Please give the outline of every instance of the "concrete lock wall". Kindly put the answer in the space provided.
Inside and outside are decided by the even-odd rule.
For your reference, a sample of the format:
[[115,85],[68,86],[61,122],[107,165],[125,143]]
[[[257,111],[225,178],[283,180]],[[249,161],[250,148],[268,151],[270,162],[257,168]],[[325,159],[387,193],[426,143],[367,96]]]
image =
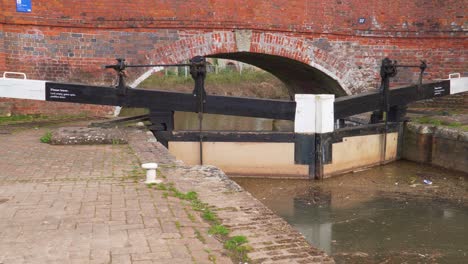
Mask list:
[[405,126],[402,153],[402,158],[412,161],[430,164],[446,168],[464,172],[468,172],[468,132],[445,128],[418,124],[409,123]]
[[[276,178],[308,178],[308,165],[298,165],[294,164],[294,143],[270,143],[248,142],[203,142],[203,163],[217,166],[229,175],[250,176],[262,176]],[[378,134],[376,135],[369,135],[343,138],[343,142],[335,143],[332,146],[332,151],[333,159],[332,163],[324,165],[324,176],[327,177],[365,167],[375,165],[380,163],[382,157],[383,145],[382,146],[383,135]],[[169,142],[169,151],[179,159],[190,165],[194,165],[199,164],[199,142]],[[390,133],[387,137],[387,142],[386,161],[391,161],[396,159],[398,133]]]
[[[383,142],[384,134],[376,134],[372,135],[349,137],[343,138],[343,142],[333,144],[332,155],[332,163],[324,165],[324,172],[325,176],[330,176],[362,168],[380,164],[383,158]],[[387,162],[396,160],[397,156],[398,133],[388,133],[386,139],[387,143],[386,147],[385,160]]]

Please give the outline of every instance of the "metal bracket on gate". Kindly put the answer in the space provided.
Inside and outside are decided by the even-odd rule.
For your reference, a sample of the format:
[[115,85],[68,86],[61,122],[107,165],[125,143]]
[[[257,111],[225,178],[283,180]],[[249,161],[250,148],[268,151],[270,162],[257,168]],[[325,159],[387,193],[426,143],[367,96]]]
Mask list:
[[426,61],[421,60],[421,65],[399,65],[396,60],[392,60],[388,58],[383,58],[380,71],[381,81],[381,85],[379,90],[381,94],[381,109],[380,113],[374,112],[373,116],[371,119],[375,120],[384,118],[385,125],[384,136],[383,149],[381,163],[385,162],[386,149],[388,125],[390,108],[390,78],[396,76],[398,72],[398,68],[420,68],[420,73],[418,83],[418,87],[417,91],[419,95],[424,97],[424,92],[422,88],[422,81],[424,72],[427,67]]
[[196,107],[198,115],[199,123],[200,158],[200,164],[203,164],[203,149],[202,151],[203,135],[202,133],[203,129],[202,125],[203,119],[203,115],[207,96],[204,84],[207,72],[206,69],[206,59],[202,56],[196,56],[191,59],[189,64],[156,64],[134,65],[125,64],[125,59],[121,58],[117,58],[117,63],[113,65],[109,65],[103,66],[107,69],[114,69],[118,75],[118,81],[116,86],[117,90],[117,95],[121,96],[125,96],[129,88],[126,84],[125,80],[127,76],[126,72],[126,68],[145,67],[190,67],[190,73],[195,82],[195,86],[192,93],[195,99]]
[[104,68],[109,69],[113,69],[117,72],[118,76],[118,81],[116,86],[118,95],[124,96],[128,93],[127,92],[128,87],[125,82],[125,78],[127,77],[126,68],[132,68],[153,67],[170,67],[187,66],[191,66],[191,64],[152,64],[132,65],[126,64],[124,58],[116,58],[117,62],[116,64],[112,65],[108,65],[104,66]]

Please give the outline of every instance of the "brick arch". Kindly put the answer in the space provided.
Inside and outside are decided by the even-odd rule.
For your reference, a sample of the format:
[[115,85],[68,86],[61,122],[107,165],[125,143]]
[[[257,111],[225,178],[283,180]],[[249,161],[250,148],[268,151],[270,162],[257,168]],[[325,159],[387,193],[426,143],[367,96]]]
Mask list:
[[[224,58],[229,58],[242,61],[239,56],[235,56],[232,54],[241,54],[245,57],[252,57],[251,61],[243,61],[255,65],[255,59],[248,54],[261,54],[277,58],[285,58],[284,63],[298,63],[313,69],[314,71],[322,73],[324,77],[333,80],[342,91],[336,91],[323,89],[304,91],[299,92],[314,93],[334,93],[338,95],[352,94],[364,88],[366,91],[369,87],[361,87],[367,85],[370,81],[361,75],[356,73],[351,64],[342,58],[335,56],[331,47],[321,47],[312,40],[298,38],[281,33],[276,33],[254,32],[247,30],[241,30],[237,31],[217,31],[194,35],[179,40],[168,45],[158,47],[153,53],[151,59],[153,63],[176,63],[184,61],[197,55]],[[271,70],[266,69],[276,75]]]

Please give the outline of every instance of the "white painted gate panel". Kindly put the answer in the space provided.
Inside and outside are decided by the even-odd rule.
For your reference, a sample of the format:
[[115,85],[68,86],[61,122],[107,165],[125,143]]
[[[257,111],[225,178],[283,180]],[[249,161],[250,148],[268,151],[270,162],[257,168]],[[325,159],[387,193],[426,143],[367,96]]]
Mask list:
[[46,81],[36,80],[15,79],[11,78],[0,78],[0,97],[14,98],[19,99],[46,100],[45,95],[45,85]]

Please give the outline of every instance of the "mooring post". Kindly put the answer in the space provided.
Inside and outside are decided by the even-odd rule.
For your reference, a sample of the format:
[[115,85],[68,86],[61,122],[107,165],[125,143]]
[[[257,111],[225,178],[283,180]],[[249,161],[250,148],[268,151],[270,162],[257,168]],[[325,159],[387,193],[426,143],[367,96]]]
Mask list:
[[162,182],[161,180],[156,179],[157,175],[157,173],[156,169],[158,168],[158,164],[156,163],[144,163],[143,165],[142,163],[142,168],[147,170],[146,175],[146,179],[145,184],[158,184]]

